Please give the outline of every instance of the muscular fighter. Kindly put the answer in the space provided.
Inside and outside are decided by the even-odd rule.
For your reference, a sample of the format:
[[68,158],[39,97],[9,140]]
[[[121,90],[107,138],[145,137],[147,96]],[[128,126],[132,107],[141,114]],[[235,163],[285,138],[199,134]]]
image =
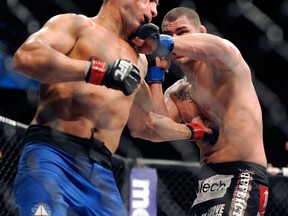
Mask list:
[[[258,98],[253,85],[250,69],[237,47],[229,41],[218,36],[207,33],[206,29],[201,23],[198,15],[194,10],[180,6],[168,12],[162,21],[162,30],[163,34],[159,37],[170,37],[170,43],[161,44],[157,53],[164,54],[169,54],[173,62],[179,66],[185,76],[166,90],[164,96],[166,107],[162,108],[168,112],[169,116],[174,122],[152,113],[152,119],[148,127],[160,131],[172,131],[172,127],[179,127],[175,122],[182,121],[186,124],[192,122],[214,128],[220,133],[216,144],[209,145],[200,141],[196,142],[199,147],[201,169],[195,192],[195,198],[189,214],[194,216],[213,215],[264,215],[268,197],[268,176],[266,170],[267,163],[264,149],[263,136],[262,113]],[[149,133],[145,134],[133,134],[138,137],[149,138]],[[163,132],[162,137],[166,137]]]
[[[33,215],[41,207],[50,215],[113,215],[122,216],[127,214],[111,170],[111,156],[117,149],[122,131],[128,119],[131,106],[137,90],[146,73],[147,67],[147,61],[145,55],[139,55],[140,50],[145,47],[145,41],[138,37],[131,38],[140,26],[146,23],[150,23],[157,14],[158,0],[104,0],[99,13],[94,17],[72,14],[63,14],[53,17],[37,32],[31,35],[16,52],[14,56],[14,66],[16,71],[41,83],[38,106],[36,113],[24,137],[24,145],[13,190],[16,205],[19,215]],[[144,83],[140,88],[147,88]]]

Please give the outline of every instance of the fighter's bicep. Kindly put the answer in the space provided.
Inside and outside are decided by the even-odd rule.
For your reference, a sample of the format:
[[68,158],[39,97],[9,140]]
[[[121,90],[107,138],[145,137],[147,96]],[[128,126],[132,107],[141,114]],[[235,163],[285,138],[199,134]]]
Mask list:
[[79,32],[81,32],[81,30],[87,22],[83,20],[83,21],[75,19],[80,17],[78,15],[70,14],[66,14],[64,15],[59,15],[52,18],[48,21],[45,24],[33,37],[38,40],[39,40],[47,45],[60,52],[66,54],[72,49],[75,43],[75,42],[79,36]]

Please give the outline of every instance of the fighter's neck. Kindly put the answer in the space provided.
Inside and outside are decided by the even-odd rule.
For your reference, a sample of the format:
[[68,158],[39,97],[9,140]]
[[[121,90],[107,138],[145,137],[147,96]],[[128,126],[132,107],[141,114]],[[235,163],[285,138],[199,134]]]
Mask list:
[[[106,7],[102,6],[102,7],[97,15],[93,18],[92,19],[95,23],[100,25],[107,29],[108,30],[115,33],[115,34],[119,35],[119,37],[123,36],[123,27],[122,29],[123,24],[121,23],[121,19],[122,20],[118,11],[114,9],[116,7],[110,7],[107,5]],[[113,16],[110,15],[113,14]]]
[[186,66],[182,66],[181,69],[184,74],[186,77],[188,82],[193,81],[194,81],[199,68],[200,68],[201,62],[199,61],[194,61],[194,62]]

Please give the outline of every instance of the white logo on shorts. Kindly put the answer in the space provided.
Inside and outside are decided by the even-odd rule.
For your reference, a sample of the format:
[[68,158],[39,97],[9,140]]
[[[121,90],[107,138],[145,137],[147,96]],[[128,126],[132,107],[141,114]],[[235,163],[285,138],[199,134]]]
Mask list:
[[214,206],[210,208],[209,209],[206,213],[202,214],[202,216],[222,216],[224,213],[225,204],[221,204]]
[[41,203],[42,204],[39,204],[33,207],[32,212],[36,212],[32,215],[35,216],[50,216],[51,214],[51,212],[49,206],[45,204]]
[[200,203],[214,199],[223,197],[227,191],[227,188],[230,186],[233,175],[216,175],[207,179],[199,180],[198,182],[199,186],[198,184],[197,196],[192,206],[196,205]]
[[232,211],[231,210],[231,215],[236,216],[242,216],[245,211],[247,204],[247,200],[250,196],[251,184],[252,179],[252,175],[251,173],[247,171],[248,172],[243,171],[240,175],[240,178],[238,182],[238,187],[233,197],[234,197],[232,203],[233,203],[231,207]]

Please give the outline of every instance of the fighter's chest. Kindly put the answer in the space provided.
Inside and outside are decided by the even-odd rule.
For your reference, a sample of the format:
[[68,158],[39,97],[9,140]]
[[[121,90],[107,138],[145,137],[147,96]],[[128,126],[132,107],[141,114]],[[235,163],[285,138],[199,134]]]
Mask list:
[[86,59],[91,56],[96,56],[99,60],[104,61],[113,61],[120,58],[129,60],[133,61],[133,60],[137,59],[137,54],[134,48],[126,41],[120,38],[115,36],[114,34],[108,33],[106,35],[101,33],[97,34],[94,32],[89,32],[80,37],[77,41],[73,50],[77,55],[85,56]]

